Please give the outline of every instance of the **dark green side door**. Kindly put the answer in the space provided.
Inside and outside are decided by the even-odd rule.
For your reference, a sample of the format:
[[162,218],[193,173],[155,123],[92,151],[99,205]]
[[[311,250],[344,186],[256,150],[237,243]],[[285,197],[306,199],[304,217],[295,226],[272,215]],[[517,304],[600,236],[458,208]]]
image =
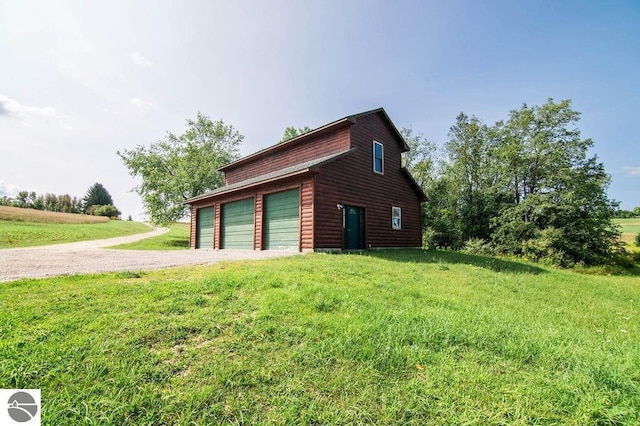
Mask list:
[[197,209],[196,226],[196,248],[213,248],[214,232],[214,207],[210,207],[206,208]]
[[221,248],[226,249],[254,249],[254,198],[250,198],[242,200],[228,203],[222,205],[222,213]]
[[344,206],[343,212],[344,216],[343,225],[344,223],[344,250],[359,250],[365,248],[365,237],[364,214],[364,208],[360,207]]
[[300,224],[299,217],[299,189],[295,189],[267,195],[264,198],[264,241],[266,249],[298,249],[299,243]]

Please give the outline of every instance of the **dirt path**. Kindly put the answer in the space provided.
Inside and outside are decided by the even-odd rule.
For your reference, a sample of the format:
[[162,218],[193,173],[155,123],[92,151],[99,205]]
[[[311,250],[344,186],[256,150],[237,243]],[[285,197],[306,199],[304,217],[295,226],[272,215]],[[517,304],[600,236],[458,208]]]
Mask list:
[[218,251],[208,250],[182,250],[160,251],[124,250],[108,249],[104,248],[148,238],[168,232],[168,229],[161,228],[146,233],[108,239],[87,241],[46,246],[0,250],[0,282],[26,278],[36,278],[52,276],[119,271],[133,271],[148,270],[188,264],[208,264],[225,260],[258,259],[294,255],[298,252],[276,251],[222,250]]

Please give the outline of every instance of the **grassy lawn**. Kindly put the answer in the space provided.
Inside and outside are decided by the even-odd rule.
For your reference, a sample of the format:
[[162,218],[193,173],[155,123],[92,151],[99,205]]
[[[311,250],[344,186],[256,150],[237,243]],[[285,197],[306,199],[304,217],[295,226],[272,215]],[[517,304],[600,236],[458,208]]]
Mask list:
[[42,388],[44,425],[81,424],[181,425],[246,424],[636,424],[640,423],[640,282],[637,277],[587,276],[525,264],[447,252],[405,250],[351,255],[310,255],[251,262],[239,262],[155,271],[17,281],[0,285],[0,388]]
[[153,237],[136,242],[110,247],[111,248],[133,250],[174,250],[189,249],[189,244],[190,224],[177,223],[170,226],[168,233],[155,237]]
[[0,248],[9,248],[33,246],[72,242],[87,240],[100,239],[129,235],[150,231],[148,226],[141,223],[115,220],[97,223],[42,223],[0,220]]

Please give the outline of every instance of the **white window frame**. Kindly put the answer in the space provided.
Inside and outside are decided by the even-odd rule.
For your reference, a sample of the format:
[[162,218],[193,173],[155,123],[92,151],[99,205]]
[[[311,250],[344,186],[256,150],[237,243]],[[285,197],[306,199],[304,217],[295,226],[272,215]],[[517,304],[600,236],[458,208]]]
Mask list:
[[[374,140],[373,143],[372,149],[373,169],[374,173],[382,175],[384,174],[384,145],[380,142]],[[377,171],[376,168],[376,145],[379,145],[381,149],[381,171]]]
[[[392,206],[392,229],[395,230],[401,230],[402,228],[402,221],[401,217],[402,213],[401,214],[402,209],[400,207]],[[397,217],[397,222],[396,220]]]

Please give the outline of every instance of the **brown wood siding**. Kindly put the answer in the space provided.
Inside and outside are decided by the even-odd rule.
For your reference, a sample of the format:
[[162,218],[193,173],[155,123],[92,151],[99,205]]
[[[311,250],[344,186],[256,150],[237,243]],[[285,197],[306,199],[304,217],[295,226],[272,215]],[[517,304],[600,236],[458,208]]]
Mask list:
[[300,249],[313,249],[313,176],[308,175],[279,182],[271,183],[255,187],[201,200],[192,205],[192,221],[190,239],[190,246],[195,248],[196,228],[194,224],[197,209],[215,205],[214,230],[214,249],[220,249],[221,223],[221,205],[227,203],[253,197],[255,198],[254,231],[254,248],[260,250],[264,248],[263,227],[263,200],[265,195],[276,192],[299,188],[301,193],[300,206],[300,220],[301,224],[300,241]]
[[263,198],[264,194],[261,192],[256,192],[255,197],[254,232],[254,250],[263,250],[263,231],[262,233],[263,225]]
[[191,204],[190,209],[190,241],[189,246],[192,250],[196,248],[196,228],[197,210],[195,206]]
[[221,240],[221,226],[222,222],[221,220],[221,216],[222,211],[220,202],[215,204],[214,228],[214,249],[219,249]]
[[[342,222],[342,211],[337,208],[337,204],[365,207],[365,243],[367,247],[419,247],[421,243],[421,229],[420,196],[409,179],[401,170],[402,142],[398,140],[393,130],[379,113],[359,117],[357,121],[351,128],[351,148],[358,148],[352,154],[322,166],[316,178],[315,199],[315,248],[342,248],[343,241]],[[373,143],[374,139],[384,145],[384,175],[373,173]],[[392,210],[393,206],[402,208],[402,230],[393,230],[391,224]]]
[[314,184],[312,179],[309,179],[302,183],[301,188],[300,217],[301,237],[300,246],[301,250],[310,250],[314,248],[314,234],[313,230],[314,222]]
[[226,184],[230,185],[248,179],[318,158],[344,151],[349,148],[349,128],[343,128],[331,134],[312,138],[294,146],[287,150],[276,152],[261,156],[250,162],[231,169],[227,170],[225,174]]

